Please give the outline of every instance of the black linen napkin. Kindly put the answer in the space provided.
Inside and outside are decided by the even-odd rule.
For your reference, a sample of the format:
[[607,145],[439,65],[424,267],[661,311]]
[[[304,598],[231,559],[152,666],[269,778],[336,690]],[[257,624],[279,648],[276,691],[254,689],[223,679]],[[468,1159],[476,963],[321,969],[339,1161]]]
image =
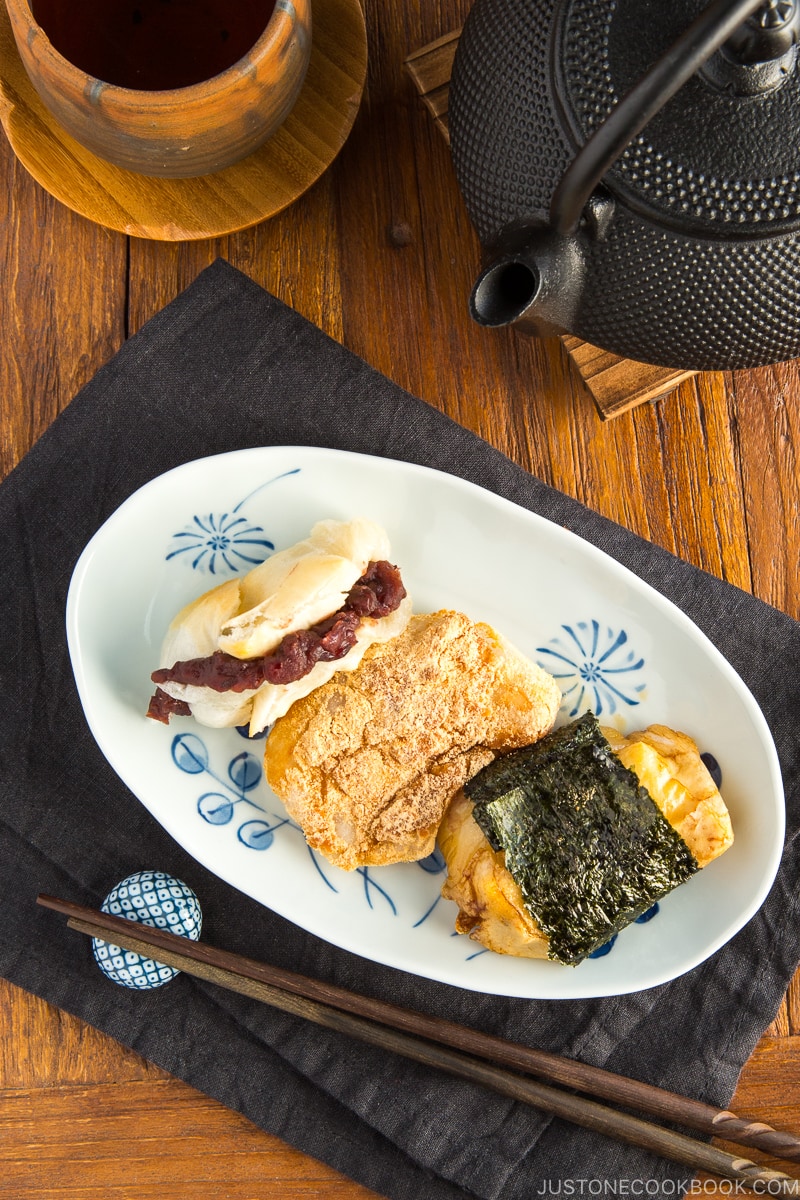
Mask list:
[[[507,1200],[557,1192],[571,1180],[573,1194],[597,1194],[596,1181],[637,1181],[641,1195],[678,1195],[693,1176],[690,1170],[566,1125],[515,1103],[183,976],[153,992],[128,991],[107,981],[93,963],[88,942],[34,903],[39,891],[98,906],[115,882],[141,868],[169,871],[196,889],[204,911],[204,940],[508,1037],[557,1051],[723,1106],[729,1102],[741,1067],[771,1020],[800,957],[798,854],[800,741],[794,724],[800,705],[800,625],[746,594],[672,557],[545,486],[471,434],[387,380],[227,264],[219,260],[129,341],[81,392],[0,488],[2,650],[0,654],[0,904],[0,970],[4,977],[84,1019],[258,1124],[393,1200],[471,1196]],[[704,964],[669,985],[619,998],[553,1002],[486,997],[379,967],[322,942],[243,896],[188,858],[121,783],[96,747],[82,715],[66,650],[63,611],[71,572],[85,543],[113,510],[144,482],[187,460],[235,449],[267,445],[306,444],[364,452],[448,470],[569,528],[628,566],[684,609],[725,654],[762,705],[777,745],[787,796],[787,843],[778,879],[761,911],[736,938]]]

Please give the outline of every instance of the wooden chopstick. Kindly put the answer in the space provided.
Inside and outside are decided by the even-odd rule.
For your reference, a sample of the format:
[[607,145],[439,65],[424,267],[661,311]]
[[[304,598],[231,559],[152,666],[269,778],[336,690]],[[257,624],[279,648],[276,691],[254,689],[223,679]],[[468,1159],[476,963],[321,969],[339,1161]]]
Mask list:
[[480,1084],[582,1126],[654,1152],[672,1160],[734,1180],[754,1190],[767,1191],[769,1195],[800,1195],[800,1180],[596,1102],[529,1079],[517,1072],[532,1073],[605,1099],[785,1157],[800,1158],[800,1139],[679,1095],[584,1064],[487,1035],[443,1019],[408,1010],[161,930],[48,895],[39,895],[37,903],[68,916],[68,927],[170,965],[191,975],[261,1001],[286,1012]]
[[[800,1161],[800,1137],[777,1131],[767,1124],[745,1120],[728,1111],[595,1067],[475,1031],[438,1017],[429,1016],[351,992],[323,982],[183,939],[177,949],[197,960],[226,967],[232,971],[376,1021],[485,1058],[518,1071],[524,1071],[576,1090],[740,1144],[756,1148],[786,1159]],[[39,903],[68,915],[96,921],[109,920],[108,930],[130,932],[122,920],[67,901],[41,896]],[[160,940],[159,931],[153,930],[153,945],[176,949],[173,934]]]

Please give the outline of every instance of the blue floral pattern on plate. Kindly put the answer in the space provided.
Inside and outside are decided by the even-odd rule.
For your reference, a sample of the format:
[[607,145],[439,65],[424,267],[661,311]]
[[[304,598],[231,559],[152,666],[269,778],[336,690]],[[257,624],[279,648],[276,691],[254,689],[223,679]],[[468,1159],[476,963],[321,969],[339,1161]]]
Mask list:
[[562,633],[554,637],[545,645],[537,647],[538,664],[552,674],[562,690],[562,708],[570,718],[590,709],[599,717],[613,715],[621,709],[633,707],[640,703],[647,686],[641,675],[646,662],[629,644],[626,630],[608,626],[595,619],[561,625]]
[[[209,824],[217,826],[231,825],[240,843],[254,851],[265,851],[273,845],[275,834],[282,830],[302,839],[320,879],[331,892],[336,893],[340,890],[333,881],[335,874],[326,868],[326,860],[306,844],[302,829],[284,813],[271,812],[253,797],[263,781],[263,770],[260,760],[246,750],[230,758],[224,771],[217,770],[212,764],[205,740],[193,732],[177,734],[173,737],[170,750],[173,765],[186,775],[209,776],[219,790],[205,791],[199,794],[196,805],[197,814]],[[397,916],[398,908],[384,884],[378,881],[367,866],[356,869],[363,882],[363,896],[368,907],[373,909],[379,900]],[[438,849],[416,865],[427,875],[443,874],[445,870],[444,860]],[[415,928],[428,917],[438,902],[438,898],[414,924]]]
[[[595,959],[603,957],[608,954],[616,943],[618,935],[615,933],[607,942],[593,951],[587,956],[591,959]],[[654,918],[660,910],[660,904],[656,902],[642,914],[633,921],[637,924],[646,924]]]
[[267,536],[262,526],[248,519],[242,510],[247,503],[264,488],[290,475],[299,473],[300,468],[295,468],[266,481],[232,506],[230,510],[217,513],[197,514],[180,530],[173,534],[170,548],[166,555],[167,561],[191,555],[191,569],[215,575],[225,570],[233,574],[245,567],[259,565],[275,548],[275,544]]

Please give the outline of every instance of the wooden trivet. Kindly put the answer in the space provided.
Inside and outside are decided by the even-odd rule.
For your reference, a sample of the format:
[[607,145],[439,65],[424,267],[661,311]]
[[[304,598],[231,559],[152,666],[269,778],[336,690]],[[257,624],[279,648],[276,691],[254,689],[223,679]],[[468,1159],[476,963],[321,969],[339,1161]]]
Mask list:
[[[570,335],[560,338],[571,360],[594,400],[601,418],[606,419],[617,416],[645,402],[660,398],[672,391],[682,382],[698,373],[655,366],[619,357]],[[435,124],[449,144],[448,110],[449,84],[456,47],[461,33],[459,29],[432,42],[409,56],[405,64],[424,103],[432,115]]]

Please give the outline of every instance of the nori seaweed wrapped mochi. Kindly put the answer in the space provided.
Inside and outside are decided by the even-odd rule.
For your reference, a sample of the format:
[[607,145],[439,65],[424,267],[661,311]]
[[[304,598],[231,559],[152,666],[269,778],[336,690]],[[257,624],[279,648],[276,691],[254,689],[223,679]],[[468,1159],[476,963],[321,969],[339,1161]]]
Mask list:
[[552,733],[539,742],[496,759],[466,784],[465,791],[474,804],[473,815],[493,849],[504,852],[506,867],[521,890],[527,908],[549,939],[549,958],[574,966],[698,870],[698,863],[634,774],[615,757],[593,713],[587,713],[575,722]]

